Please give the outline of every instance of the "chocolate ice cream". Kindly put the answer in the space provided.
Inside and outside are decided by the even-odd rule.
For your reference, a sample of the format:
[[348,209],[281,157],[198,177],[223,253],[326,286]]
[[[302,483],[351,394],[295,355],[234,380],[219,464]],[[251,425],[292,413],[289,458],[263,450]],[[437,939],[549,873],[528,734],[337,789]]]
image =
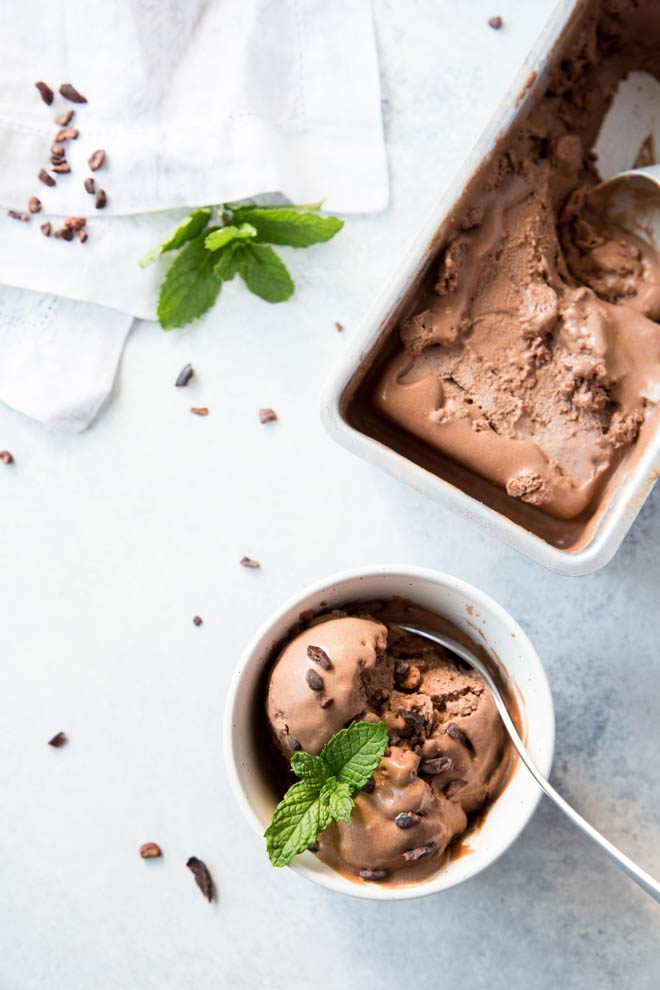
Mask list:
[[522,121],[503,140],[485,171],[472,183],[448,233],[438,261],[410,317],[400,326],[400,342],[371,394],[375,409],[411,436],[505,490],[508,495],[563,519],[573,519],[591,508],[606,481],[647,422],[656,421],[660,389],[660,256],[645,240],[615,224],[604,222],[587,193],[600,181],[592,148],[619,81],[634,68],[660,76],[660,5],[654,0],[606,0],[586,4],[556,53],[546,86]]
[[439,647],[401,630],[397,622],[416,620],[431,627],[441,628],[481,653],[485,652],[450,623],[400,600],[355,605],[318,618],[292,638],[275,659],[268,682],[266,709],[275,744],[287,761],[299,747],[316,754],[334,733],[354,719],[386,722],[391,743],[368,786],[354,796],[355,806],[349,822],[334,822],[318,839],[318,856],[339,871],[366,882],[414,882],[435,872],[474,820],[500,792],[507,781],[513,753],[488,688],[477,673]]
[[313,754],[318,754],[325,742],[335,733],[366,710],[391,678],[391,664],[384,659],[388,631],[382,624],[362,619],[346,617],[325,622],[301,633],[288,644],[279,657],[270,677],[267,699],[267,713],[270,726],[283,753],[287,756],[301,748]]

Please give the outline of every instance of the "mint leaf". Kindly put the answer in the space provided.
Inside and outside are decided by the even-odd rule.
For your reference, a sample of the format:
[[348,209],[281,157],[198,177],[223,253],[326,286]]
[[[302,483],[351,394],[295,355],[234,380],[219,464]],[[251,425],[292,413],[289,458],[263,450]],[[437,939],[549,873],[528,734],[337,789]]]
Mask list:
[[271,243],[296,247],[306,247],[319,242],[329,241],[343,226],[343,221],[333,216],[320,216],[314,212],[301,212],[295,207],[270,207],[248,205],[238,207],[233,213],[234,223],[249,223],[256,229],[259,240]]
[[216,260],[214,268],[217,275],[224,281],[231,281],[238,272],[239,269],[238,262],[242,246],[242,240],[233,240],[215,253]]
[[330,774],[329,768],[325,761],[319,757],[302,751],[298,751],[292,756],[291,763],[291,768],[296,775],[310,784],[320,789],[326,782]]
[[144,268],[152,263],[163,253],[180,247],[188,241],[196,237],[207,225],[211,217],[211,208],[200,208],[192,211],[185,221],[167,236],[161,243],[150,250],[139,263],[140,267]]
[[326,805],[327,809],[333,820],[349,821],[354,804],[352,797],[352,787],[347,783],[338,780],[334,777],[330,777],[323,787],[320,793],[320,799],[321,803]]
[[328,765],[332,774],[340,781],[348,784],[354,790],[363,787],[369,780],[377,767],[388,744],[388,732],[385,723],[354,722],[347,728],[339,731],[327,742],[321,751],[320,756]]
[[167,272],[160,288],[157,315],[163,329],[167,330],[183,326],[200,316],[214,305],[223,282],[214,269],[215,257],[205,246],[206,233],[201,233],[184,247]]
[[216,251],[235,240],[248,239],[255,237],[257,233],[256,229],[249,223],[242,223],[240,227],[233,225],[228,225],[212,232],[207,235],[205,243],[206,248],[211,251]]
[[335,820],[349,822],[354,803],[352,795],[355,790],[364,786],[373,774],[388,744],[388,732],[385,723],[354,722],[347,728],[335,734],[324,746],[319,756],[300,751],[291,756],[291,765],[294,772],[301,779],[290,787],[276,808],[272,820],[265,833],[268,854],[272,864],[277,867],[288,865],[297,854],[309,848],[320,834]]
[[275,303],[287,300],[293,293],[295,286],[285,265],[276,253],[268,244],[245,243],[236,252],[235,256],[237,269],[250,291],[271,303]]
[[330,824],[332,817],[326,803],[320,800],[319,789],[310,785],[304,780],[293,785],[288,791],[275,810],[272,820],[265,833],[268,855],[273,866],[279,867],[288,865],[295,855],[305,850],[314,843],[318,835]]

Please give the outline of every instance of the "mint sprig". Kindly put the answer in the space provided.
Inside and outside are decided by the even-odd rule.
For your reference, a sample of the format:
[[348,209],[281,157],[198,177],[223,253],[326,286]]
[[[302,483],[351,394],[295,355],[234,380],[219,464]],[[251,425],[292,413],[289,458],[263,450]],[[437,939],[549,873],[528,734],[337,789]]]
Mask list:
[[383,722],[355,722],[334,735],[325,745],[318,756],[303,752],[294,753],[291,762],[292,771],[301,779],[290,787],[276,808],[265,834],[268,855],[273,866],[279,867],[288,865],[296,855],[311,847],[320,833],[336,820],[348,822],[354,805],[353,795],[355,791],[365,786],[378,766],[388,744],[388,730]]
[[164,241],[152,248],[138,264],[144,268],[153,263],[163,253],[182,247],[187,241],[191,240],[204,230],[210,220],[212,212],[210,208],[200,208],[192,211],[185,221],[167,236]]
[[343,227],[343,222],[336,217],[319,215],[315,212],[301,212],[295,208],[279,207],[266,207],[255,205],[238,206],[233,214],[233,223],[249,223],[256,229],[259,239],[273,244],[304,247],[331,239]]
[[244,202],[197,209],[162,242],[151,250],[140,263],[143,268],[156,260],[161,254],[176,250],[180,252],[166,273],[160,288],[157,318],[165,330],[184,326],[214,306],[223,281],[230,281],[238,274],[252,293],[271,303],[286,301],[293,294],[295,286],[284,262],[270,245],[275,244],[300,248],[327,241],[342,228],[344,222],[337,217],[319,215],[320,203],[281,206]]
[[217,251],[233,241],[241,240],[245,240],[256,237],[257,231],[250,223],[242,223],[238,226],[233,224],[229,224],[216,230],[208,235],[205,240],[205,247],[210,251]]
[[157,314],[162,327],[167,330],[184,326],[197,318],[213,306],[221,289],[222,280],[215,271],[213,254],[206,249],[205,244],[206,233],[201,233],[184,247],[174,261],[160,287]]

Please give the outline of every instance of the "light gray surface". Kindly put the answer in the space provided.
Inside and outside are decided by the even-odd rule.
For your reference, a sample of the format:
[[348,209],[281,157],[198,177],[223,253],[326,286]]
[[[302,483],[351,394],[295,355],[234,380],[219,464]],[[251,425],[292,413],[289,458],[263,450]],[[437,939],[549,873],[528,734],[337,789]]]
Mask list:
[[[244,825],[227,790],[220,746],[220,719],[226,686],[239,653],[258,622],[294,590],[328,572],[368,562],[414,562],[451,571],[492,593],[524,625],[545,661],[557,705],[557,752],[553,782],[606,834],[656,875],[660,874],[658,777],[660,668],[658,653],[660,496],[652,495],[616,558],[601,574],[573,580],[550,574],[338,449],[320,432],[318,387],[406,242],[493,110],[551,7],[549,0],[463,3],[377,1],[392,178],[392,206],[384,216],[352,220],[335,243],[288,256],[299,286],[294,301],[272,309],[231,284],[216,311],[192,330],[165,335],[152,325],[140,325],[129,342],[114,399],[92,430],[76,437],[50,433],[6,409],[0,409],[0,447],[12,450],[17,464],[0,471],[3,526],[0,577],[0,989],[5,990],[205,990],[218,987],[340,990],[355,986],[534,988],[657,987],[659,910],[598,855],[545,803],[509,854],[488,871],[462,887],[425,901],[385,905],[343,899],[269,866],[260,843]],[[207,860],[221,891],[217,905],[206,905],[184,865],[191,853]],[[136,849],[147,839],[162,844],[164,860],[142,863]],[[187,392],[171,385],[187,360],[199,374]],[[281,422],[260,426],[255,411],[264,404],[278,409]],[[53,751],[45,741],[61,728],[71,737],[68,747]],[[237,566],[244,552],[263,561],[261,573]],[[500,12],[508,27],[496,34],[484,22]],[[209,405],[208,419],[190,416],[190,405]]]

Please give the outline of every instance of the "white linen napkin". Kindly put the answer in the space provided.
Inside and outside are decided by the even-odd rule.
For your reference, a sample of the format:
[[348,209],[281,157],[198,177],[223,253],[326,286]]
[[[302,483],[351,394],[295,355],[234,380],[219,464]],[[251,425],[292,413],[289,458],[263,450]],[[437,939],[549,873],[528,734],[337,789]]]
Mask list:
[[[388,202],[388,180],[381,119],[378,68],[369,0],[164,0],[69,0],[62,4],[22,0],[5,20],[0,49],[0,282],[15,289],[0,288],[0,399],[38,419],[79,430],[89,423],[108,394],[132,317],[153,318],[161,266],[141,270],[136,262],[191,207],[229,201],[277,189],[296,202],[325,199],[325,209],[343,213],[381,210]],[[69,108],[76,111],[70,125],[80,130],[79,138],[65,143],[72,174],[56,175],[56,187],[49,188],[36,179],[40,167],[49,168],[50,147],[58,128],[53,119]],[[38,226],[49,218],[55,227],[69,215],[88,216],[86,244],[43,237]],[[99,212],[82,184],[90,174],[107,193],[107,207]],[[44,207],[26,223],[9,217],[6,210],[23,211],[34,194]],[[88,99],[86,104],[69,103],[57,92],[61,82],[70,82]],[[92,174],[86,160],[99,147],[108,153],[104,167]],[[33,83],[43,79],[56,93],[52,106],[45,105]],[[76,378],[67,388],[67,367]]]

